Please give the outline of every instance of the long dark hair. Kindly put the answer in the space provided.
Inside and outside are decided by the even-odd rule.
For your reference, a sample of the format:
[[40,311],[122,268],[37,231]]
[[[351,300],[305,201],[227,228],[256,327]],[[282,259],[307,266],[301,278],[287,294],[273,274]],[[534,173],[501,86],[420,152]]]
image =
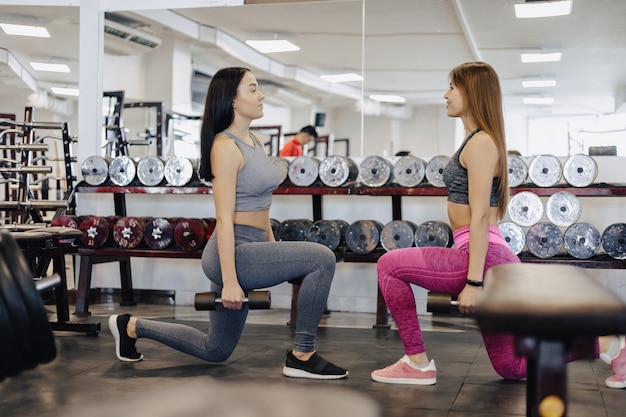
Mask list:
[[468,62],[455,67],[450,73],[450,81],[463,91],[465,95],[469,112],[477,126],[491,137],[495,144],[499,155],[498,175],[500,178],[498,212],[499,217],[503,218],[506,213],[509,193],[508,178],[508,168],[503,111],[502,94],[498,75],[490,65],[483,62]]
[[207,181],[211,181],[214,176],[212,172],[210,160],[210,154],[215,136],[227,128],[232,124],[234,117],[233,102],[236,96],[238,86],[246,73],[250,69],[239,67],[222,68],[215,73],[209,85],[206,99],[200,136],[201,154],[199,170],[199,176]]

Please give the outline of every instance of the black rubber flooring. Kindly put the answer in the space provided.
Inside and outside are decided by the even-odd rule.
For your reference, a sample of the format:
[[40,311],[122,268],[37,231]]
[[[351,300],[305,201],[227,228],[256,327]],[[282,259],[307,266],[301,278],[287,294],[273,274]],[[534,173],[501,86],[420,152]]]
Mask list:
[[[136,363],[122,363],[115,358],[113,338],[108,330],[106,316],[93,315],[88,320],[102,323],[102,331],[97,337],[69,332],[55,332],[58,355],[52,362],[21,373],[0,383],[0,417],[87,416],[160,416],[281,417],[372,416],[401,417],[526,416],[526,382],[503,381],[491,368],[479,334],[475,329],[459,332],[430,331],[425,333],[429,354],[437,362],[438,383],[427,387],[383,384],[370,381],[370,371],[391,364],[403,354],[397,331],[391,329],[323,327],[319,329],[317,349],[324,357],[350,370],[349,378],[336,381],[316,381],[286,378],[281,373],[286,349],[291,348],[292,328],[284,324],[247,324],[239,346],[229,360],[221,364],[208,363],[175,351],[152,341],[141,339],[137,346],[146,359]],[[568,365],[569,395],[569,416],[592,417],[621,417],[626,415],[626,390],[606,389],[603,380],[611,374],[607,365],[597,360],[576,362]],[[202,330],[208,329],[208,321],[186,321]],[[173,320],[165,314],[163,320]]]

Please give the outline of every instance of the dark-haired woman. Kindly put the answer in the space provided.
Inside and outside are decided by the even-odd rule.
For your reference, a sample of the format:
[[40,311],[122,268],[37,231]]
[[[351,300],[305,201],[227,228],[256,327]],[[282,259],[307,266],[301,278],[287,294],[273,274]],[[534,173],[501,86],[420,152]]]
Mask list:
[[276,242],[270,224],[269,211],[273,191],[280,185],[278,173],[267,156],[262,142],[248,130],[251,122],[263,116],[263,96],[254,75],[246,68],[226,68],[217,72],[212,79],[208,89],[201,132],[200,177],[211,181],[216,214],[216,228],[205,248],[202,257],[202,269],[211,282],[213,290],[221,294],[222,306],[210,312],[210,326],[207,334],[186,325],[137,318],[127,315],[111,316],[109,324],[116,341],[116,354],[121,361],[135,361],[143,359],[134,346],[137,338],[148,338],[207,361],[220,362],[229,358],[240,339],[248,312],[248,305],[242,301],[249,291],[273,286],[303,276],[298,298],[294,348],[287,351],[283,372],[284,376],[317,379],[339,379],[348,376],[347,371],[323,359],[314,349],[317,329],[326,305],[335,269],[335,254],[323,245],[309,242]]

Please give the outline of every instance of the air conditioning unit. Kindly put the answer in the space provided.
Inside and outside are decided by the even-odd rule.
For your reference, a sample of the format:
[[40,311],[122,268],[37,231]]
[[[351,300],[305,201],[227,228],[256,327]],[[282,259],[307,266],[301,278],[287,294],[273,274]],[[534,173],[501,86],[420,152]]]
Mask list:
[[134,28],[105,19],[104,26],[105,37],[104,52],[115,55],[134,55],[149,52],[155,49],[161,45],[161,39],[157,37]]

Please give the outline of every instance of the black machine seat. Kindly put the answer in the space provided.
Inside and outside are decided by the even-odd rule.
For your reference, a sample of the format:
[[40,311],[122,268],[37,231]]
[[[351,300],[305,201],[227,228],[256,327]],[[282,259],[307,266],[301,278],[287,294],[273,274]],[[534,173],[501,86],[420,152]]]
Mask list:
[[476,307],[475,318],[482,331],[517,335],[516,349],[519,355],[527,357],[527,416],[567,416],[567,356],[573,349],[586,353],[586,357],[593,358],[595,354],[596,336],[626,334],[626,305],[614,294],[592,278],[584,269],[568,265],[507,264],[491,268],[486,274],[484,290]]

